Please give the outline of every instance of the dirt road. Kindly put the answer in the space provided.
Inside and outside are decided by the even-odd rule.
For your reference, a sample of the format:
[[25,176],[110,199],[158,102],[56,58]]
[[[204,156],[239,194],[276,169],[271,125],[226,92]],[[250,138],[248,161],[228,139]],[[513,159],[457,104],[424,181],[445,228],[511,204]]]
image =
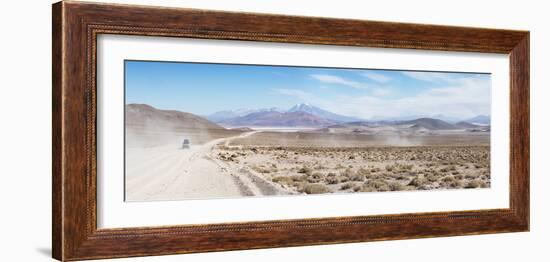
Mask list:
[[211,155],[215,146],[222,143],[228,144],[233,139],[248,137],[258,131],[242,133],[238,136],[216,139],[202,145],[192,145],[190,149],[182,149],[178,147],[179,143],[147,148],[126,148],[126,201],[174,200],[189,199],[222,198],[255,195],[275,194],[278,189],[271,184],[253,176],[238,167],[226,165]]

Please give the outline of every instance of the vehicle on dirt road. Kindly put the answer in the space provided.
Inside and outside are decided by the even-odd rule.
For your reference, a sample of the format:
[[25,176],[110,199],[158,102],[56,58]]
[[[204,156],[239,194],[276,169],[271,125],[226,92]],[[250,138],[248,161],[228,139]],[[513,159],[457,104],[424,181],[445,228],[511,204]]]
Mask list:
[[182,143],[182,149],[189,149],[190,147],[190,143],[189,139],[184,139]]

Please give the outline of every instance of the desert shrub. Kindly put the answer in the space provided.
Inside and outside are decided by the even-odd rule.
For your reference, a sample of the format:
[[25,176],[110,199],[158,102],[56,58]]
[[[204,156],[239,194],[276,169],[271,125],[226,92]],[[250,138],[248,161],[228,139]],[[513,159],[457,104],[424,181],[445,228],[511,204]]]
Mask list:
[[390,189],[386,182],[384,180],[380,179],[375,179],[377,180],[370,180],[365,182],[364,185],[372,187],[376,189],[376,191],[389,191]]
[[412,173],[401,173],[394,176],[397,180],[405,180],[409,179],[410,176],[414,176],[416,174]]
[[293,181],[292,186],[296,187],[296,190],[301,193],[304,193],[305,192],[305,188],[308,183],[306,182],[294,182]]
[[463,186],[466,188],[477,188],[481,186],[480,181],[478,180],[472,180],[465,184],[467,185]]
[[320,182],[320,179],[318,178],[316,178],[312,176],[308,176],[306,180],[308,181],[306,182],[312,183],[316,183]]
[[365,185],[364,185],[360,188],[359,192],[376,192],[377,190],[377,189],[371,186]]
[[313,168],[317,170],[322,170],[326,168],[322,165],[320,164],[318,165],[317,165]]
[[386,175],[387,177],[396,179],[399,178],[401,174],[399,173],[386,173]]
[[449,184],[450,189],[451,188],[463,188],[464,186],[463,182],[458,180],[456,180],[454,181]]
[[381,179],[385,177],[381,174],[372,174],[367,177],[370,179]]
[[341,185],[340,189],[343,190],[347,190],[353,187],[354,185],[355,184],[351,182],[347,182],[349,183],[346,183],[342,185]]
[[389,183],[388,186],[391,191],[401,191],[406,189],[406,187],[400,183],[396,181],[393,181]]
[[340,183],[340,181],[339,177],[333,176],[328,176],[325,178],[325,182],[328,184],[336,184]]
[[349,178],[353,181],[364,181],[365,177],[364,175],[357,173],[353,175]]
[[275,176],[277,177],[273,177],[272,180],[273,182],[281,184],[285,184],[287,185],[292,183],[293,182],[292,178],[291,178],[287,176]]
[[293,175],[289,177],[293,180],[291,181],[295,182],[303,181],[307,180],[308,176],[304,175]]
[[304,165],[304,166],[297,170],[299,171],[296,172],[306,174],[308,175],[311,175],[313,171],[312,169]]
[[438,176],[437,176],[433,174],[430,174],[426,176],[426,179],[431,182],[434,182],[438,180],[439,179]]
[[364,176],[366,176],[370,174],[371,172],[371,171],[362,167],[357,170],[357,174]]
[[348,168],[346,169],[342,172],[341,171],[341,175],[349,178],[350,177],[355,174],[354,173],[352,170],[353,169]]
[[480,183],[480,187],[483,188],[487,188],[489,187],[489,183],[485,181],[480,180],[479,183]]
[[474,179],[479,177],[479,174],[475,173],[468,173],[470,174],[466,174],[465,177],[469,179]]
[[390,172],[393,171],[393,170],[395,166],[393,165],[386,165],[385,167],[386,171]]
[[339,177],[339,181],[343,183],[343,182],[347,182],[351,179],[349,177],[345,176],[339,176],[338,179]]
[[417,187],[420,187],[428,183],[428,179],[427,179],[423,177],[415,177],[409,184],[409,185]]
[[260,173],[265,174],[271,173],[272,171],[271,169],[263,167],[264,166],[257,167],[259,166],[254,166],[256,167],[252,167],[253,170]]
[[371,174],[372,173],[380,172],[382,170],[380,168],[374,167],[376,168],[371,168],[370,172],[371,170]]
[[452,176],[447,176],[443,178],[442,179],[443,182],[450,182],[448,183],[453,182],[455,181],[455,178]]
[[433,185],[434,184],[425,184],[421,186],[416,189],[423,190],[431,190],[435,188]]
[[304,191],[308,194],[316,194],[329,193],[330,191],[330,189],[324,185],[320,184],[306,184],[304,187]]
[[310,176],[316,179],[320,179],[324,177],[325,176],[321,173],[318,172],[314,173]]

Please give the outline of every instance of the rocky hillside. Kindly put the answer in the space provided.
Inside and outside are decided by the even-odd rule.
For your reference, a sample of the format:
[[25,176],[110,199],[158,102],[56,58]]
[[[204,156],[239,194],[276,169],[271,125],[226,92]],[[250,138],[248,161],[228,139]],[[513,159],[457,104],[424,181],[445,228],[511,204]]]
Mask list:
[[125,125],[128,127],[136,127],[155,130],[186,128],[189,129],[225,129],[221,126],[211,122],[203,118],[193,114],[174,110],[160,110],[146,104],[127,104],[125,110]]

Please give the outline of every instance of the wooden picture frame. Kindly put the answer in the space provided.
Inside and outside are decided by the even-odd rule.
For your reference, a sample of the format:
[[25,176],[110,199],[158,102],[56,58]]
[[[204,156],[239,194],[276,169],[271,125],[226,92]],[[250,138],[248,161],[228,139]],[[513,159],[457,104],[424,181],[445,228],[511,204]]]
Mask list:
[[[53,230],[52,235],[53,257],[61,261],[248,249],[433,237],[529,231],[529,31],[521,31],[336,19],[211,11],[189,9],[105,4],[64,1],[53,5],[53,42],[52,51],[53,75],[52,86],[53,116],[52,120],[53,132],[52,142],[53,150]],[[510,207],[505,209],[364,216],[286,220],[259,222],[187,225],[137,228],[97,229],[96,144],[96,43],[99,34],[138,35],[314,44],[452,51],[461,51],[508,54],[510,59]]]

